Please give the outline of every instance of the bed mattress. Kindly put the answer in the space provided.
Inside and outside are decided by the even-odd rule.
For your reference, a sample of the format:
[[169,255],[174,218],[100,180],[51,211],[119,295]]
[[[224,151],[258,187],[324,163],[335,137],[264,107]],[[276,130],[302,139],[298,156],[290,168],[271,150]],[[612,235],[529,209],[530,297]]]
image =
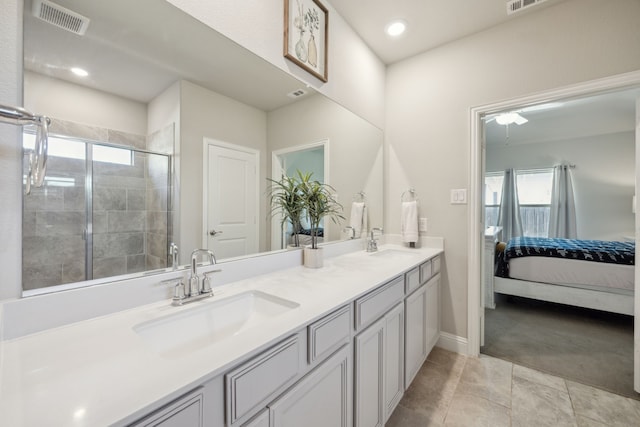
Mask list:
[[623,293],[634,290],[634,265],[628,265],[560,258],[533,256],[514,258],[509,260],[509,277],[515,279],[564,285],[568,284],[588,288],[595,289],[604,287],[610,290],[618,290]]

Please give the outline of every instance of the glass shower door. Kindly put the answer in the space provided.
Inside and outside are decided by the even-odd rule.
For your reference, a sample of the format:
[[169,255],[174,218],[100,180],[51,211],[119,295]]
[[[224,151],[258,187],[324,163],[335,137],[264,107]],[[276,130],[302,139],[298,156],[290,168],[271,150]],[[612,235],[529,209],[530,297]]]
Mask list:
[[[49,136],[49,157],[45,185],[24,196],[23,217],[23,290],[31,290],[58,285],[148,271],[168,267],[168,246],[171,239],[170,217],[171,213],[170,156],[137,149],[69,138]],[[33,144],[34,135],[24,133],[25,162],[28,161],[28,151]]]

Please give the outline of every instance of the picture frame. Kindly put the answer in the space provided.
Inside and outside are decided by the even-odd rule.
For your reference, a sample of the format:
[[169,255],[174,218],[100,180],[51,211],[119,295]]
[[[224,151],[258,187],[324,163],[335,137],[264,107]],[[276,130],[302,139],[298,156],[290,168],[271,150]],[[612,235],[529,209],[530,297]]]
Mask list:
[[328,82],[328,9],[317,0],[284,0],[284,57],[324,82]]

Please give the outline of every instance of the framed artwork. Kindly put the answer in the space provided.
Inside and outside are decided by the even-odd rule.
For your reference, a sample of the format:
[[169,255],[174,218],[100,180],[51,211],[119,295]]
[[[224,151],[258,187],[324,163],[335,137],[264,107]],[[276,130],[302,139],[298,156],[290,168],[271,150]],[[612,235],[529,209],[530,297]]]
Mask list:
[[328,10],[317,0],[284,0],[285,11],[284,16],[284,56],[322,81],[327,82],[327,78],[328,16]]

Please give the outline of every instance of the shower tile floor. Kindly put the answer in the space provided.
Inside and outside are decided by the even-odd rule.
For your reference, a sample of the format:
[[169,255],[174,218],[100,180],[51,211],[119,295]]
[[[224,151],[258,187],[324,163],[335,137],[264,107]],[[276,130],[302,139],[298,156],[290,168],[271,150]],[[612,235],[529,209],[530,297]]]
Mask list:
[[464,427],[485,426],[489,427],[554,426],[596,427],[600,426],[623,427],[640,426],[640,401],[550,375],[482,354],[479,358],[467,357],[435,347],[431,353],[385,426],[388,427],[460,426]]

